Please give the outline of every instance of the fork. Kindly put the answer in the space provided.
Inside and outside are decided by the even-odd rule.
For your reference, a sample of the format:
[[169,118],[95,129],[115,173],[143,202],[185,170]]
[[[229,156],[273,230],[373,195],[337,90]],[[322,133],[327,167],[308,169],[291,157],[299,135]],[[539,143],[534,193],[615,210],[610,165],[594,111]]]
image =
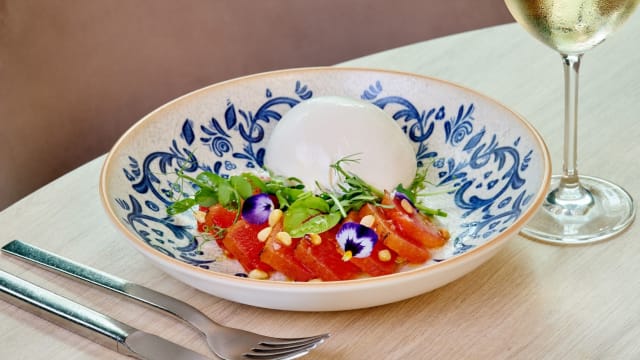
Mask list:
[[212,352],[221,358],[227,360],[251,359],[266,360],[295,359],[307,354],[331,335],[327,333],[308,337],[290,338],[280,338],[267,336],[240,329],[224,326],[215,322],[196,308],[182,301],[148,288],[78,263],[47,251],[17,240],[14,240],[2,247],[2,251],[40,266],[48,270],[59,272],[72,278],[79,279],[126,296],[166,312],[184,321],[201,332]]

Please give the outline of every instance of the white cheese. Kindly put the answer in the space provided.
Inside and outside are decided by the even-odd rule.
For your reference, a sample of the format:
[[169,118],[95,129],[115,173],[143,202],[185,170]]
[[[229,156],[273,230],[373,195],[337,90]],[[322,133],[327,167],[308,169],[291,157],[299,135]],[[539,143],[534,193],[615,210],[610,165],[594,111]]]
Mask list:
[[297,105],[284,115],[271,134],[265,156],[265,166],[276,175],[299,178],[312,191],[318,191],[317,183],[325,189],[334,187],[339,178],[330,166],[340,160],[349,157],[359,160],[356,162],[346,162],[341,165],[347,171],[357,175],[365,181],[380,190],[392,190],[399,184],[409,186],[414,179],[417,169],[415,150],[407,137],[391,116],[376,106],[364,101],[339,96],[324,96],[310,99]]

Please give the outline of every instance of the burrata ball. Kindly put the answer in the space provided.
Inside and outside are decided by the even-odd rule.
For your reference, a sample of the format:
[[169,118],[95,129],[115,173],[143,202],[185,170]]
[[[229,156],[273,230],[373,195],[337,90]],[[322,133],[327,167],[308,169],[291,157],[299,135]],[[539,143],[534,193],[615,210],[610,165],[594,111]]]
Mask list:
[[311,99],[300,103],[284,115],[273,130],[266,149],[265,160],[265,167],[273,173],[280,176],[299,178],[310,191],[320,191],[334,188],[340,179],[331,165],[342,159],[348,158],[357,160],[340,163],[343,169],[360,177],[366,182],[379,190],[393,190],[400,184],[406,187],[410,186],[416,174],[417,166],[415,151],[410,141],[393,118],[377,106],[361,100],[336,96],[325,96]]

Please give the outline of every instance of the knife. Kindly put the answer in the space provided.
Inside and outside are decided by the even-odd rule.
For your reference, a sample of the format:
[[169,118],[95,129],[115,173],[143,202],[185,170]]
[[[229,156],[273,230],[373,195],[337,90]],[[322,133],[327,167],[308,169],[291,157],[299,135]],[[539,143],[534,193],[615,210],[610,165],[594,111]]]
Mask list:
[[137,329],[47,290],[6,272],[0,270],[0,298],[8,302],[60,326],[72,331],[114,351],[129,356],[140,359],[157,360],[204,360],[209,358],[157,336]]
[[193,306],[154,290],[128,281],[115,276],[73,261],[26,243],[19,240],[14,240],[4,245],[0,250],[3,252],[39,266],[45,269],[63,274],[71,278],[82,280],[104,289],[110,290],[166,312],[186,322],[202,332],[216,325],[204,314]]

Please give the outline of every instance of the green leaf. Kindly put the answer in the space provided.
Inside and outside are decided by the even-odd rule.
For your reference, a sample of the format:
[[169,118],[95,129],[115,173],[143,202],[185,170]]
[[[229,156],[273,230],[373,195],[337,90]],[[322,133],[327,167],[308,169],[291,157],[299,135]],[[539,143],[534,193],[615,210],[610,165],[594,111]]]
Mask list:
[[166,209],[168,215],[175,215],[186,211],[190,209],[195,205],[196,205],[196,201],[192,198],[186,198],[179,201],[177,201],[169,205]]
[[274,193],[278,201],[280,209],[284,209],[288,208],[290,204],[288,200],[284,194],[283,195],[283,191],[278,191]]
[[299,196],[297,200],[292,203],[290,209],[304,208],[311,209],[324,213],[329,213],[330,207],[327,201],[317,196],[314,196],[310,193],[306,193],[303,195],[310,194],[303,197]]
[[231,176],[229,180],[232,187],[236,190],[238,194],[241,198],[245,199],[253,195],[253,189],[250,182],[245,178],[241,176]]
[[[303,235],[309,232],[318,232],[316,231],[309,231],[308,227],[311,226],[311,230],[317,230],[323,228],[323,226],[317,225],[311,225],[315,223],[313,221],[309,226],[305,225],[310,219],[317,218],[316,222],[320,222],[324,215],[330,215],[330,206],[325,200],[310,193],[304,193],[303,196],[299,197],[289,208],[285,213],[284,222],[284,231],[298,233],[302,231]],[[338,212],[338,222],[340,219],[340,215]]]
[[199,184],[202,188],[202,184],[203,185],[207,187],[215,188],[221,183],[225,182],[225,179],[220,176],[216,174],[211,172],[206,171],[201,173],[196,176],[196,180],[201,184]]
[[[282,187],[274,191],[267,191],[267,193],[275,195],[278,200],[279,205],[280,209],[285,210],[291,206],[291,204],[295,202],[304,192],[302,189]],[[275,188],[270,189],[274,190]]]
[[217,195],[215,191],[209,188],[201,188],[195,195],[195,202],[200,205],[208,207],[214,205],[218,203],[218,199]]
[[283,192],[288,199],[290,199],[290,202],[294,202],[294,201],[302,196],[305,192],[303,189],[295,188],[285,188],[284,187]]
[[220,203],[221,204],[226,207],[231,204],[232,201],[237,200],[236,197],[236,192],[231,186],[231,185],[225,182],[226,183],[221,183],[218,187],[218,199]]
[[294,228],[289,230],[285,229],[292,237],[296,238],[304,236],[305,234],[314,233],[321,233],[327,231],[338,224],[341,219],[340,213],[330,213],[328,214],[319,214],[312,217],[298,226]]
[[303,207],[299,207],[297,208],[289,208],[284,214],[284,219],[283,226],[285,231],[290,232],[299,227],[307,220],[312,217],[321,213],[316,210]]
[[249,173],[243,173],[242,175],[246,180],[250,182],[253,187],[259,189],[260,192],[263,193],[267,192],[267,188],[265,182],[257,176],[255,174]]

